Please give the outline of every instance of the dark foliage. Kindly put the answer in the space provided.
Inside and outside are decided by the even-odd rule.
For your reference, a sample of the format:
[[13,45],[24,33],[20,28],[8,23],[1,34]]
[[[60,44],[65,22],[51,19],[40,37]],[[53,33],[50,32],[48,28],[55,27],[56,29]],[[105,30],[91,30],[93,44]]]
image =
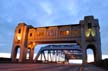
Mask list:
[[105,60],[100,60],[94,63],[95,65],[103,68],[108,69],[108,59],[103,59]]
[[0,58],[0,63],[10,63],[11,62],[11,58]]

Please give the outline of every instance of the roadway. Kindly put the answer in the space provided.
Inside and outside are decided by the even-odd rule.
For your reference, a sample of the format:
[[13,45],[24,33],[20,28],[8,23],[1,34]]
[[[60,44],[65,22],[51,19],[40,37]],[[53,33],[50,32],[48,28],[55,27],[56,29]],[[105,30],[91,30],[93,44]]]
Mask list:
[[108,71],[106,70],[105,70],[90,64],[84,65],[86,66],[79,65],[65,64],[0,64],[0,71]]

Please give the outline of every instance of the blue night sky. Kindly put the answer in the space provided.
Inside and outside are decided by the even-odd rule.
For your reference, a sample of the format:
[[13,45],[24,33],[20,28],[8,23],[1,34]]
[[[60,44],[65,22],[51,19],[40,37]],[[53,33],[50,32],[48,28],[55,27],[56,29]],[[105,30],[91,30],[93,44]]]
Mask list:
[[32,26],[39,27],[45,26],[62,25],[71,24],[75,24],[79,23],[79,20],[81,20],[85,17],[84,16],[91,15],[95,16],[94,17],[99,19],[99,21],[101,29],[101,41],[102,53],[104,54],[108,54],[108,37],[107,39],[108,33],[108,0],[0,0],[0,53],[10,53],[11,51],[13,39],[15,29],[19,22],[25,22],[27,24],[34,25]]

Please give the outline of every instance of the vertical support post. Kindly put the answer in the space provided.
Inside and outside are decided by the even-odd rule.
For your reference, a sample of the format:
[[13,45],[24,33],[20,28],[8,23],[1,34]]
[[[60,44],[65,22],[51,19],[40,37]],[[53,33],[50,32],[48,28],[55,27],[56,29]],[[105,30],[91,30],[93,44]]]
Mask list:
[[34,52],[34,48],[30,49],[30,61],[33,61]]
[[41,58],[40,58],[42,62],[42,53],[40,54],[41,56]]
[[43,50],[44,61],[46,61],[46,59],[45,52]]
[[57,50],[55,50],[55,62],[57,62]]
[[50,60],[52,63],[51,51],[50,49]]

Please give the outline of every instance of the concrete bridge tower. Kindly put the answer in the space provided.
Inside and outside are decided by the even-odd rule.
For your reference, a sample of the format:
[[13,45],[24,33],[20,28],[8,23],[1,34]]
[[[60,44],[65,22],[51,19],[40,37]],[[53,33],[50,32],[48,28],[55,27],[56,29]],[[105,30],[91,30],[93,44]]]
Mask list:
[[18,49],[20,49],[19,55],[20,53],[19,58],[19,62],[22,62],[26,60],[27,48],[27,33],[28,35],[27,31],[28,33],[28,28],[26,24],[22,23],[19,23],[17,27],[16,26],[15,35],[14,36],[12,49],[11,56],[13,62],[16,62],[16,58],[18,53]]
[[87,16],[84,18],[85,19],[80,21],[81,27],[81,33],[82,33],[81,37],[82,35],[81,40],[81,45],[83,52],[83,58],[84,56],[83,60],[85,64],[87,61],[87,49],[92,49],[93,50],[94,60],[95,61],[97,61],[101,59],[102,58],[101,47],[100,32],[100,27],[97,19],[93,19],[95,18],[92,16]]

